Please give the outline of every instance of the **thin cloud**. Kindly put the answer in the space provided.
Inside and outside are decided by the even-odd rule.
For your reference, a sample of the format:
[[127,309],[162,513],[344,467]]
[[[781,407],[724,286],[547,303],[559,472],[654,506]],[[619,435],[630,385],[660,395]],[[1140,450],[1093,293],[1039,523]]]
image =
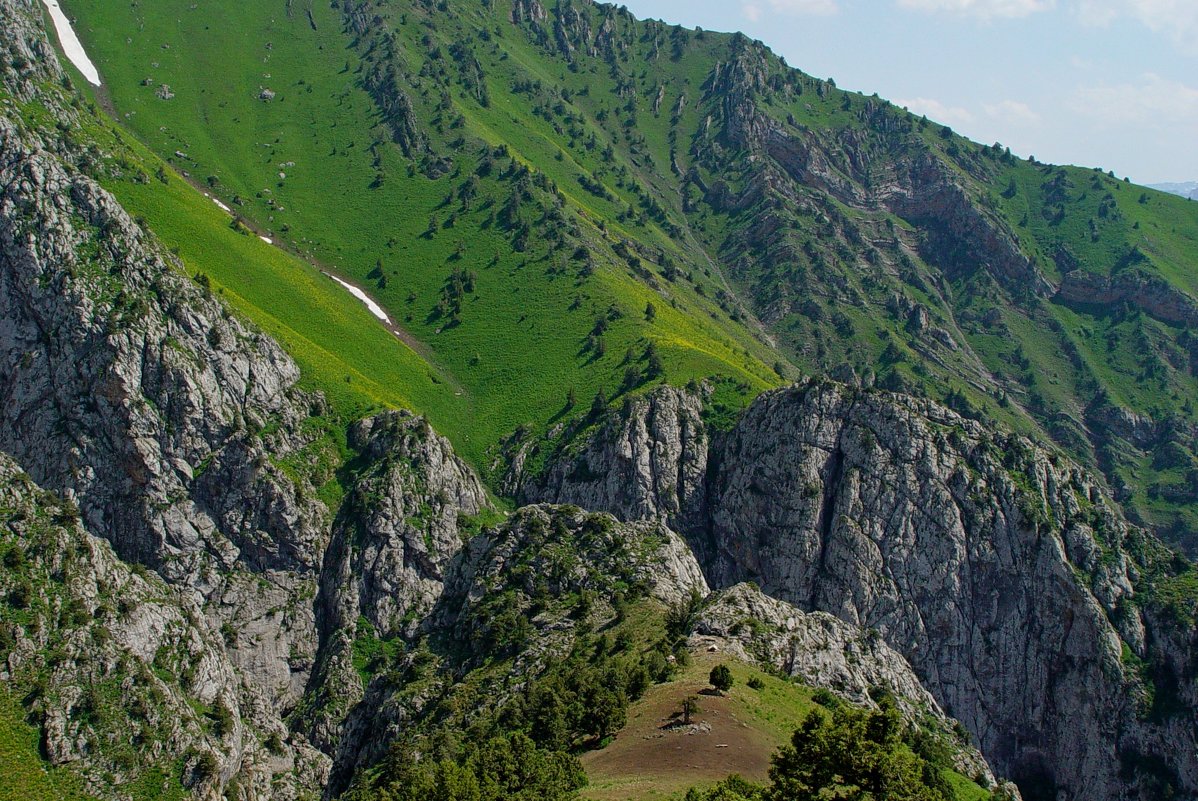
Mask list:
[[912,113],[926,116],[930,119],[942,124],[955,125],[967,125],[975,120],[975,115],[963,107],[949,106],[935,99],[929,98],[895,99],[895,104],[906,108]]
[[1040,115],[1033,110],[1025,103],[1008,99],[995,104],[984,104],[983,109],[987,115],[993,119],[1025,125],[1034,125],[1040,122]]
[[1134,19],[1149,29],[1170,39],[1182,50],[1191,53],[1198,53],[1198,4],[1193,0],[1076,0],[1073,10],[1075,16],[1085,25],[1097,27],[1106,27],[1121,19]]
[[1137,83],[1100,84],[1080,88],[1068,105],[1073,111],[1090,117],[1100,124],[1111,125],[1163,126],[1188,128],[1198,135],[1198,88],[1146,72]]
[[1055,4],[1055,0],[897,0],[899,7],[909,10],[928,12],[947,12],[971,16],[986,20],[997,18],[1020,18],[1051,9]]
[[753,22],[761,20],[765,14],[772,12],[791,15],[806,15],[827,16],[837,13],[839,9],[837,0],[762,0],[742,3],[742,10],[746,18]]

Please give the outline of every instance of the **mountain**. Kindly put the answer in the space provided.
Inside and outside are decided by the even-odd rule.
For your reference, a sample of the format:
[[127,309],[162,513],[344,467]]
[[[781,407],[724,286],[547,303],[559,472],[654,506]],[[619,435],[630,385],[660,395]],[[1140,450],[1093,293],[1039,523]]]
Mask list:
[[[345,374],[378,382],[377,350],[346,345],[302,310],[338,287],[324,279],[285,306],[272,297],[279,282],[245,275],[236,259],[218,263],[143,186],[115,176],[106,184],[199,272],[240,299],[252,317],[307,340],[314,355],[331,351],[349,364],[311,385],[367,406],[397,397],[419,409],[488,475],[499,442],[517,429],[540,435],[586,408],[601,388],[608,402],[649,385],[723,376],[739,389],[731,408],[801,372],[829,374],[932,397],[1052,441],[1099,473],[1136,520],[1192,554],[1195,429],[1194,253],[1198,211],[1179,200],[1090,170],[1019,161],[1000,146],[980,146],[875,97],[849,93],[791,68],[756,41],[637,20],[618,8],[584,2],[352,3],[326,7],[249,5],[210,3],[176,14],[165,8],[74,0],[79,35],[106,78],[101,98],[140,141],[278,245],[371,291],[412,350],[379,389],[344,387]],[[209,80],[213,53],[220,53],[220,81]]]
[[[696,789],[698,797],[784,798],[804,781],[830,792],[881,777],[919,799],[1192,798],[1198,795],[1193,719],[1198,573],[1175,547],[1194,548],[1194,257],[1198,215],[1187,202],[1086,170],[1019,161],[889,105],[805,76],[746,38],[673,28],[590,2],[223,2],[173,8],[73,0],[66,7],[104,82],[97,90],[59,63],[33,0],[0,0],[0,596],[0,769],[20,797],[298,799],[638,797]],[[734,679],[730,691],[713,687],[721,664]]]
[[1167,183],[1150,185],[1151,188],[1191,199],[1198,199],[1198,182],[1192,182]]

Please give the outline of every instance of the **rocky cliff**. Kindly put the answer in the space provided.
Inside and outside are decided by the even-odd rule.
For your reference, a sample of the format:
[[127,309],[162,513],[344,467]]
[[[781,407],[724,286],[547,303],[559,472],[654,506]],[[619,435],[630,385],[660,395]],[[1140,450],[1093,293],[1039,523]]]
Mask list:
[[472,538],[446,567],[437,603],[422,620],[418,634],[404,641],[394,659],[373,667],[364,693],[345,719],[331,789],[343,790],[357,767],[371,764],[385,753],[387,745],[397,738],[426,734],[447,718],[472,717],[499,708],[569,652],[582,634],[601,629],[616,617],[615,605],[650,599],[660,607],[709,590],[698,565],[681,537],[658,523],[619,524],[611,515],[589,513],[574,506],[530,506],[517,511],[502,523]]
[[[1135,786],[1145,799],[1169,782],[1186,793],[1198,788],[1193,736],[1184,723],[1193,702],[1193,633],[1166,622],[1154,610],[1149,537],[1127,526],[1085,471],[1017,436],[998,432],[927,401],[824,382],[808,381],[761,397],[726,434],[676,424],[661,431],[661,420],[694,422],[702,399],[669,391],[635,401],[556,459],[540,477],[524,480],[524,494],[531,499],[588,504],[632,517],[646,513],[677,524],[703,558],[708,580],[718,587],[753,579],[767,594],[872,630],[905,657],[937,701],[971,731],[995,770],[1018,780],[1028,798],[1048,797],[1035,788],[1057,788],[1069,798],[1124,798]],[[1153,707],[1153,670],[1166,671],[1173,711]]]
[[289,734],[279,720],[264,721],[260,710],[249,710],[225,639],[209,625],[191,593],[164,583],[156,574],[121,562],[108,543],[87,533],[74,503],[39,487],[7,457],[0,455],[0,545],[4,552],[0,589],[7,602],[0,607],[0,646],[4,655],[0,676],[8,691],[21,696],[42,731],[42,750],[51,764],[76,766],[90,792],[101,798],[168,791],[178,781],[198,798],[217,798],[229,787],[243,787],[250,797],[287,796],[322,779],[286,742]]
[[316,606],[322,634],[317,665],[303,714],[304,726],[323,750],[355,756],[366,743],[352,737],[343,742],[342,721],[362,700],[365,681],[354,665],[354,645],[364,637],[388,640],[414,637],[440,597],[448,568],[470,535],[471,518],[489,506],[484,488],[471,470],[455,456],[448,441],[434,433],[426,421],[405,412],[394,412],[358,422],[350,430],[350,444],[359,450],[362,467],[339,514],[325,559]]
[[[238,746],[209,752],[221,762],[195,788],[213,798],[233,779],[256,795],[292,796],[322,779],[327,760],[300,740],[289,741],[282,719],[301,697],[315,653],[317,634],[310,598],[328,535],[327,512],[310,487],[292,480],[276,465],[310,443],[298,425],[322,403],[293,390],[299,371],[277,344],[237,320],[201,286],[191,282],[110,196],[80,169],[100,167],[69,135],[78,113],[55,92],[64,79],[53,59],[25,63],[24,84],[6,72],[9,89],[39,92],[38,101],[60,124],[33,130],[7,114],[0,117],[0,422],[0,444],[38,483],[75,503],[86,528],[107,540],[121,559],[154,570],[200,611],[196,625],[222,648],[209,657],[232,672],[221,684],[239,700],[222,707],[234,715]],[[30,3],[3,3],[9,51],[44,38]],[[275,754],[263,752],[258,738],[273,742]]]
[[[7,53],[2,73],[9,96],[37,102],[58,124],[32,126],[8,107],[0,120],[0,447],[39,483],[78,511],[81,526],[110,543],[118,558],[166,581],[170,588],[153,620],[139,622],[146,643],[116,642],[159,671],[171,691],[147,715],[179,730],[161,745],[163,781],[180,781],[200,797],[286,798],[309,795],[324,788],[332,761],[311,743],[332,754],[337,742],[322,734],[340,721],[320,701],[345,689],[337,710],[352,704],[357,677],[336,671],[338,642],[352,637],[360,614],[385,634],[416,624],[439,596],[440,572],[460,546],[459,518],[480,512],[486,495],[479,482],[423,420],[398,414],[359,422],[349,434],[358,479],[340,519],[317,498],[309,463],[326,457],[328,430],[323,399],[296,390],[299,370],[277,343],[242,321],[158,245],[90,175],[106,169],[102,155],[84,148],[70,133],[83,115],[58,88],[67,81],[45,39],[38,5],[22,0],[0,2]],[[86,747],[87,728],[67,723],[74,700],[46,712],[56,759],[80,759],[89,776],[99,776],[114,757],[106,743]],[[107,663],[92,664],[81,650],[55,668],[58,681],[88,687]],[[217,708],[217,733],[171,706],[174,695]],[[88,569],[100,573],[127,570],[111,556]],[[127,605],[139,606],[153,593],[134,584]],[[48,625],[42,638],[75,637],[71,629]],[[98,599],[78,588],[89,615]]]
[[[904,657],[889,647],[876,629],[858,628],[824,612],[803,612],[791,604],[764,594],[754,583],[741,583],[709,595],[696,621],[692,644],[697,650],[715,649],[776,670],[808,686],[826,689],[863,706],[876,706],[874,696],[881,690],[889,693],[908,720],[933,729],[953,745],[954,765],[964,776],[984,777],[988,786],[997,782],[986,760],[943,712]],[[1016,787],[1007,788],[1013,798],[1019,797]]]
[[1198,322],[1198,305],[1193,298],[1179,291],[1157,276],[1133,269],[1120,271],[1111,276],[1097,275],[1077,268],[1063,275],[1058,292],[1059,300],[1081,306],[1117,306],[1123,303],[1130,303],[1155,318],[1174,325],[1193,326]]

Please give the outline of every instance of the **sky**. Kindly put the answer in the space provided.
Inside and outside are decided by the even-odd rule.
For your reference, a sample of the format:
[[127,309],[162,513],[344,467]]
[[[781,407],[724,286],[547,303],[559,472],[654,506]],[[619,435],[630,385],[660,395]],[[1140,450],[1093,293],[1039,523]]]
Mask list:
[[1042,161],[1103,168],[1141,184],[1198,180],[1198,0],[621,0],[636,16],[710,30],[743,32],[766,43],[793,66],[820,78],[833,78],[839,87],[878,95],[986,144],[1000,142],[1022,156],[1034,156]]

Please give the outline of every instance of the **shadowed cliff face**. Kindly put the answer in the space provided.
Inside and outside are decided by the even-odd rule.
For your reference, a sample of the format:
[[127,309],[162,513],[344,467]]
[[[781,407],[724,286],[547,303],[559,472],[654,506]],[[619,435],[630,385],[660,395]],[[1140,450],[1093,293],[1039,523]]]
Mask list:
[[[232,786],[256,799],[308,797],[326,785],[332,760],[313,746],[335,749],[316,724],[292,732],[288,719],[298,707],[319,708],[314,699],[339,694],[342,674],[328,667],[340,635],[352,638],[359,613],[388,633],[427,614],[440,591],[441,571],[461,545],[457,519],[479,512],[486,499],[480,482],[423,420],[405,414],[360,421],[349,436],[361,474],[341,523],[317,496],[309,463],[328,458],[324,400],[296,390],[300,370],[276,342],[238,319],[200,282],[194,282],[85,170],[105,169],[70,134],[80,116],[58,90],[65,78],[46,43],[38,5],[8,0],[0,4],[6,58],[0,74],[10,95],[39,103],[56,123],[30,127],[20,116],[0,113],[0,445],[38,485],[58,493],[79,515],[81,528],[70,536],[88,542],[91,533],[112,545],[88,544],[95,557],[68,588],[88,610],[108,602],[88,586],[122,586],[120,604],[146,606],[159,584],[127,578],[130,563],[151,569],[170,587],[140,614],[107,623],[115,642],[95,654],[73,649],[69,664],[56,666],[55,681],[85,686],[108,665],[108,651],[154,667],[166,696],[141,701],[110,699],[116,713],[160,721],[179,718],[140,758],[125,766],[121,783],[157,766],[200,798],[219,798]],[[107,739],[90,755],[72,718],[72,698],[54,699],[43,712],[56,761],[81,761],[86,775],[98,775],[120,757]],[[332,597],[314,604],[325,572],[353,571]],[[187,698],[213,710],[217,723],[175,710]],[[46,620],[43,639],[78,638],[67,623]],[[353,704],[357,676],[337,703]],[[5,483],[20,472],[5,465]]]
[[[268,453],[279,458],[305,444],[295,430],[309,412],[309,401],[292,390],[300,372],[276,343],[237,321],[203,289],[189,281],[105,191],[78,170],[72,159],[83,157],[57,129],[48,135],[22,130],[8,118],[0,119],[0,260],[0,310],[4,318],[0,355],[0,443],[42,484],[77,492],[87,524],[110,535],[122,557],[150,565],[207,596],[211,569],[310,571],[323,544],[319,507],[269,462]],[[55,111],[69,131],[74,111],[60,106]],[[45,79],[62,78],[55,62],[49,61]]]
[[[537,478],[524,480],[524,496],[542,501],[581,502],[627,517],[654,516],[678,526],[692,542],[714,587],[752,579],[769,595],[873,629],[908,659],[944,709],[967,725],[998,772],[1024,782],[1026,791],[1047,779],[1075,798],[1122,798],[1137,781],[1147,799],[1160,773],[1191,789],[1198,776],[1192,748],[1169,745],[1193,740],[1183,721],[1195,700],[1185,678],[1193,674],[1192,629],[1163,619],[1152,602],[1152,538],[1125,525],[1090,477],[1063,457],[1040,450],[1022,438],[990,430],[930,402],[827,383],[807,382],[760,398],[729,432],[709,435],[697,417],[703,399],[667,390],[634,402]],[[1167,673],[1178,706],[1172,715],[1152,710],[1154,687],[1137,665],[1141,658]],[[1168,768],[1127,779],[1158,756]]]
[[[181,781],[200,797],[216,797],[233,777],[253,793],[266,794],[273,783],[282,799],[323,778],[327,760],[302,741],[288,742],[283,718],[302,693],[318,640],[313,611],[302,599],[311,596],[327,536],[326,511],[310,487],[289,479],[275,463],[309,444],[298,426],[320,402],[293,391],[299,371],[277,344],[236,320],[206,290],[189,281],[112,198],[76,166],[88,158],[68,134],[78,121],[52,88],[64,79],[55,60],[26,61],[23,75],[5,74],[6,86],[31,92],[61,124],[35,132],[4,115],[0,120],[0,425],[0,446],[38,483],[76,504],[86,529],[108,541],[120,559],[152,568],[172,587],[159,623],[168,630],[180,616],[195,630],[181,659],[224,671],[204,681],[220,685],[223,730],[228,734],[205,749],[214,762],[186,768]],[[14,1],[1,5],[9,50],[43,39],[38,8]],[[209,703],[218,690],[198,690],[189,679],[171,691]],[[84,683],[93,665],[81,657],[64,674]],[[165,762],[186,750],[187,739],[166,741]],[[278,744],[269,753],[251,731]],[[164,707],[151,710],[154,718],[172,714]]]
[[[156,584],[128,578],[128,562],[151,568],[170,588],[141,614],[109,623],[117,638],[96,654],[73,646],[68,663],[55,665],[55,681],[83,686],[104,672],[108,651],[159,672],[164,694],[110,700],[116,714],[131,714],[124,702],[153,724],[178,717],[141,758],[124,767],[130,781],[158,762],[198,798],[219,798],[233,786],[255,799],[309,797],[327,784],[341,721],[363,692],[348,653],[361,616],[385,637],[416,629],[441,594],[443,572],[462,545],[459,523],[488,505],[481,482],[422,418],[399,412],[357,422],[349,433],[349,446],[357,455],[349,500],[335,522],[304,471],[283,469],[319,457],[323,400],[297,391],[298,369],[277,343],[235,318],[208,290],[192,282],[94,181],[74,170],[69,140],[33,133],[0,116],[0,447],[41,485],[65,496],[82,521],[71,535],[94,553],[64,596],[88,611],[105,602],[94,587],[121,584],[120,604],[146,606]],[[119,755],[107,739],[91,755],[81,742],[92,730],[71,722],[78,699],[55,696],[41,711],[54,762],[80,762],[87,777],[99,776]],[[42,641],[6,670],[23,681],[37,682],[39,645],[78,638],[73,625],[46,620]],[[6,461],[0,474],[4,488],[29,480]],[[215,725],[184,703],[189,700],[214,709]],[[32,24],[9,5],[0,5],[17,24]],[[71,110],[51,104],[51,111],[70,121]],[[95,785],[104,797],[118,789]],[[95,544],[88,531],[112,545]]]
[[[24,697],[42,730],[42,749],[50,764],[78,766],[90,791],[103,794],[135,780],[154,766],[179,765],[183,780],[202,796],[229,779],[239,762],[263,757],[250,727],[243,724],[235,671],[217,636],[202,623],[200,609],[188,597],[144,571],[135,571],[118,559],[108,543],[91,536],[81,527],[75,505],[35,485],[7,455],[0,454],[0,545],[5,553],[5,567],[0,572],[0,634],[5,645],[0,677],[7,691]],[[212,709],[222,722],[214,728],[201,710]],[[142,742],[135,747],[131,733]]]

